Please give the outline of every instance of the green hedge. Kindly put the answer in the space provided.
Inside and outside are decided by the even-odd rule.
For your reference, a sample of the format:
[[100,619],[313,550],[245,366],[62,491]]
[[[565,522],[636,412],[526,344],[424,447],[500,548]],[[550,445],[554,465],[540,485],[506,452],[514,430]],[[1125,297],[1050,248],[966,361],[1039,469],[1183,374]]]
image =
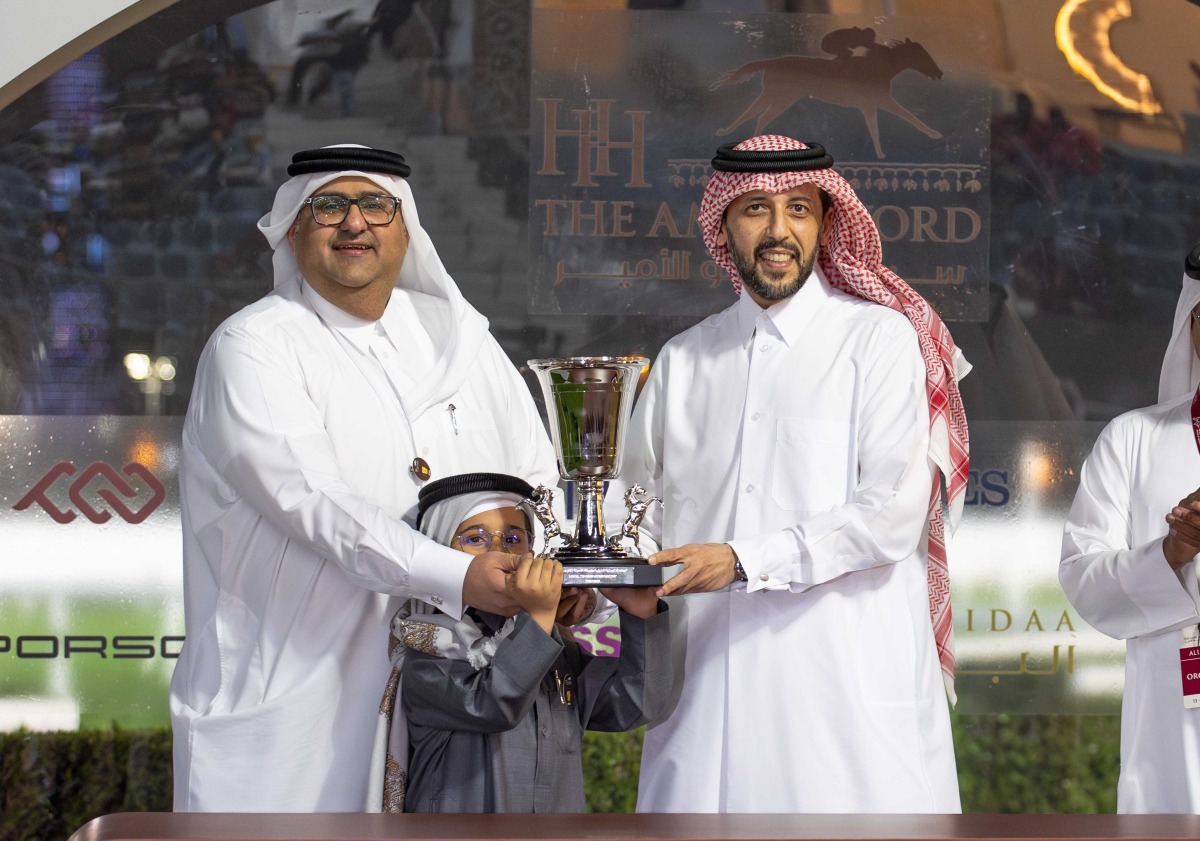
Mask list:
[[[955,715],[952,720],[963,810],[969,812],[1002,813],[1115,813],[1117,780],[1119,769],[1119,716],[973,716]],[[631,811],[636,800],[637,763],[640,756],[640,734],[612,734],[587,733],[583,755],[591,811]]]
[[1116,808],[1116,789],[1119,770],[1119,716],[957,716],[954,721],[955,749],[964,811],[1000,813],[1114,813]]
[[171,809],[171,739],[169,730],[130,731],[117,730],[46,733],[0,733],[0,840],[5,841],[62,840],[93,817],[120,811],[162,811]]
[[[169,811],[171,804],[170,734],[168,730],[114,731],[0,734],[0,841],[54,841],[64,838],[91,818],[116,811]],[[963,809],[969,812],[1114,812],[1118,766],[1119,719],[1115,716],[958,716],[953,720]],[[636,798],[637,771],[641,748],[641,733],[610,734],[588,733],[583,752],[590,810],[598,812],[632,812]]]

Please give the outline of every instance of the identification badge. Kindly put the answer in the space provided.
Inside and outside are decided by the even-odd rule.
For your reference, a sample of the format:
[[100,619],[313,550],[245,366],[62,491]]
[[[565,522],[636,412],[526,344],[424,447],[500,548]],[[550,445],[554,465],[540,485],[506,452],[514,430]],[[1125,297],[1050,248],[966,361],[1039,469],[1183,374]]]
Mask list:
[[1200,707],[1200,626],[1192,625],[1181,630],[1180,661],[1182,683],[1183,703],[1186,709]]

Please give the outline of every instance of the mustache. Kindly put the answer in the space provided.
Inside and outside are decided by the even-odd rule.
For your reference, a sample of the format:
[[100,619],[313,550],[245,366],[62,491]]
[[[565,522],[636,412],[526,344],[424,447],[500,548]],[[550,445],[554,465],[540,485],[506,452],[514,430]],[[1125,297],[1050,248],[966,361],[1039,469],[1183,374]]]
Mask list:
[[798,262],[803,258],[798,247],[793,243],[787,241],[775,239],[768,239],[759,243],[754,252],[754,256],[757,261],[766,250],[787,250]]

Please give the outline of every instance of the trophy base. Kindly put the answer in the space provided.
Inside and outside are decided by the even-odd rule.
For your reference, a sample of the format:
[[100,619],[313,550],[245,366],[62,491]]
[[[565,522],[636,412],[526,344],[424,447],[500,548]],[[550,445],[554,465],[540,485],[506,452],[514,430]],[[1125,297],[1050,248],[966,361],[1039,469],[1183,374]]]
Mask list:
[[666,567],[649,564],[643,557],[618,546],[614,547],[606,544],[580,546],[568,544],[555,549],[548,554],[563,565],[563,586],[592,587],[660,587],[668,576]]
[[563,563],[563,586],[592,587],[658,587],[664,584],[666,567],[653,565],[643,562],[592,564],[573,562]]

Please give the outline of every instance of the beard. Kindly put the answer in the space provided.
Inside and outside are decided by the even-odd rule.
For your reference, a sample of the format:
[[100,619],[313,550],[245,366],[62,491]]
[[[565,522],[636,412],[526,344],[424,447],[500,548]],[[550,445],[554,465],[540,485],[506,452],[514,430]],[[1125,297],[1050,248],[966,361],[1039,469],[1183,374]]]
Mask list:
[[[750,254],[739,248],[731,236],[729,238],[729,251],[745,286],[761,298],[770,301],[779,301],[791,297],[802,287],[812,271],[819,249],[819,245],[805,258],[793,243],[774,239],[763,240]],[[759,268],[759,256],[768,249],[785,250],[792,254],[795,260],[796,274],[789,279],[786,275],[769,271],[765,274]]]

